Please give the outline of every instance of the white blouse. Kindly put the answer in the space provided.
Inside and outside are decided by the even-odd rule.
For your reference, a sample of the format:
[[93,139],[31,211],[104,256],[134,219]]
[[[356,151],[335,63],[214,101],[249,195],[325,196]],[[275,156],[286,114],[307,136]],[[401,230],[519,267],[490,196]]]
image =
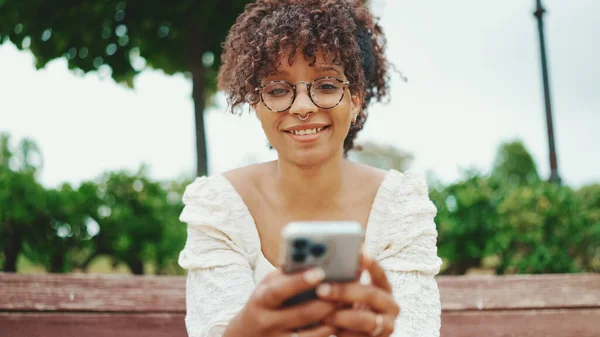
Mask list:
[[[243,307],[256,286],[265,275],[276,270],[262,254],[261,244],[255,223],[246,205],[231,183],[222,175],[200,177],[187,187],[183,197],[184,208],[179,219],[188,224],[188,235],[186,244],[179,257],[179,264],[188,271],[186,290],[186,326],[189,337],[220,337],[228,323]],[[368,253],[378,261],[384,269],[393,288],[393,295],[401,309],[393,336],[420,336],[435,337],[439,336],[441,320],[441,307],[438,287],[434,277],[439,271],[441,264],[436,245],[437,234],[434,218],[437,209],[429,199],[427,186],[423,176],[410,171],[405,174],[390,169],[386,174],[375,197],[368,220],[365,236],[365,245]]]

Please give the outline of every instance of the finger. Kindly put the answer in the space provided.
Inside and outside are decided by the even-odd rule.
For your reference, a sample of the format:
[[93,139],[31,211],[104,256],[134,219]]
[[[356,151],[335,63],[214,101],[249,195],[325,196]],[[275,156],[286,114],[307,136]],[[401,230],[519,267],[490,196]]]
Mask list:
[[281,334],[280,337],[292,337],[290,336],[297,337],[329,337],[336,334],[336,329],[330,326],[322,325],[313,328],[305,329],[296,332],[292,331]]
[[321,299],[325,300],[349,303],[363,302],[367,304],[377,312],[388,313],[395,316],[399,312],[399,308],[392,296],[392,295],[372,285],[365,285],[357,283],[334,284],[324,283],[317,287],[317,294]]
[[278,311],[276,318],[278,325],[285,329],[291,329],[300,328],[323,320],[331,315],[335,312],[336,308],[335,304],[319,300],[315,300],[293,306],[289,308]]
[[263,307],[270,309],[275,309],[281,306],[286,300],[299,293],[309,290],[313,288],[325,278],[325,271],[321,268],[316,268],[302,272],[289,275],[283,274],[273,276],[268,280],[259,284],[255,291],[254,295],[258,304]]
[[275,271],[268,273],[262,280],[262,282],[269,282],[274,279],[280,276],[283,273],[279,270],[275,270]]
[[[367,311],[347,310],[343,310],[337,312],[329,318],[327,320],[327,324],[337,327],[337,328],[349,330],[355,333],[358,332],[364,333],[370,335],[377,329],[377,315],[373,312]],[[385,336],[392,333],[394,328],[394,319],[386,315],[382,315],[383,322],[383,330],[377,335]]]
[[368,255],[365,250],[362,255],[363,257],[363,264],[365,268],[370,274],[372,284],[388,292],[392,292],[392,288],[383,269],[377,261]]
[[340,330],[342,331],[338,331],[335,336],[338,337],[364,337],[371,336],[368,334],[361,333],[357,332],[353,332],[348,330]]

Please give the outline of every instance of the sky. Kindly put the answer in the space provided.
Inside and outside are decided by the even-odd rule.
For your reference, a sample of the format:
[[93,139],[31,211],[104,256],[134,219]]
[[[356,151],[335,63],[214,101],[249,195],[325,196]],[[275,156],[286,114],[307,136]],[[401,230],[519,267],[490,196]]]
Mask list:
[[[392,76],[390,104],[376,104],[370,110],[370,117],[357,142],[373,141],[398,147],[414,155],[412,167],[432,174],[447,183],[459,179],[465,169],[476,168],[485,173],[491,168],[497,147],[503,141],[522,140],[535,159],[542,177],[549,177],[548,150],[537,24],[533,14],[535,0],[482,1],[478,0],[434,1],[372,0],[373,11],[380,19],[388,40],[387,57],[409,81],[404,83],[398,74]],[[129,89],[98,73],[77,74],[67,69],[66,60],[58,59],[35,71],[33,56],[28,51],[19,51],[10,43],[0,44],[0,132],[9,132],[14,143],[26,137],[37,141],[44,158],[44,167],[40,177],[43,184],[50,187],[94,178],[104,171],[124,169],[134,171],[144,162],[150,167],[150,175],[156,179],[172,179],[195,173],[195,135],[190,80],[181,75],[168,76],[157,70],[145,70],[135,79],[135,89]],[[544,18],[559,169],[562,180],[573,187],[600,181],[600,64],[598,36],[600,32],[600,0],[543,0],[547,13]],[[259,123],[253,115],[234,116],[228,113],[223,96],[218,94],[217,104],[205,113],[210,173],[215,174],[247,164],[276,158],[276,153],[270,151]]]

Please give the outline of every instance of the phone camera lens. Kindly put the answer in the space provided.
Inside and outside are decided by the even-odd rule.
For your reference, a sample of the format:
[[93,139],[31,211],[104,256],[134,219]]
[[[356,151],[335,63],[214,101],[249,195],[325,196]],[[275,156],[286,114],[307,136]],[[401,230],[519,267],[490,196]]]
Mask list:
[[304,253],[300,252],[297,252],[292,255],[292,258],[295,262],[300,263],[304,262],[306,255]]
[[310,249],[311,254],[317,258],[321,256],[325,253],[325,248],[323,245],[319,244],[314,244]]
[[298,250],[302,250],[306,248],[308,244],[308,241],[305,239],[296,239],[293,244],[294,248]]

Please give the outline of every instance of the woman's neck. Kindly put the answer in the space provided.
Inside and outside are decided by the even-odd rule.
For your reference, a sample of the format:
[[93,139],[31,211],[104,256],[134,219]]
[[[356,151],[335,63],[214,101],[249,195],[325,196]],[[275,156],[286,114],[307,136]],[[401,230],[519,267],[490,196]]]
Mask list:
[[281,160],[277,161],[275,176],[276,187],[282,194],[286,203],[293,204],[296,209],[302,209],[306,207],[325,206],[330,205],[339,201],[341,195],[342,183],[345,177],[346,168],[349,163],[341,155],[333,157],[329,160],[318,165],[302,167],[296,164]]

